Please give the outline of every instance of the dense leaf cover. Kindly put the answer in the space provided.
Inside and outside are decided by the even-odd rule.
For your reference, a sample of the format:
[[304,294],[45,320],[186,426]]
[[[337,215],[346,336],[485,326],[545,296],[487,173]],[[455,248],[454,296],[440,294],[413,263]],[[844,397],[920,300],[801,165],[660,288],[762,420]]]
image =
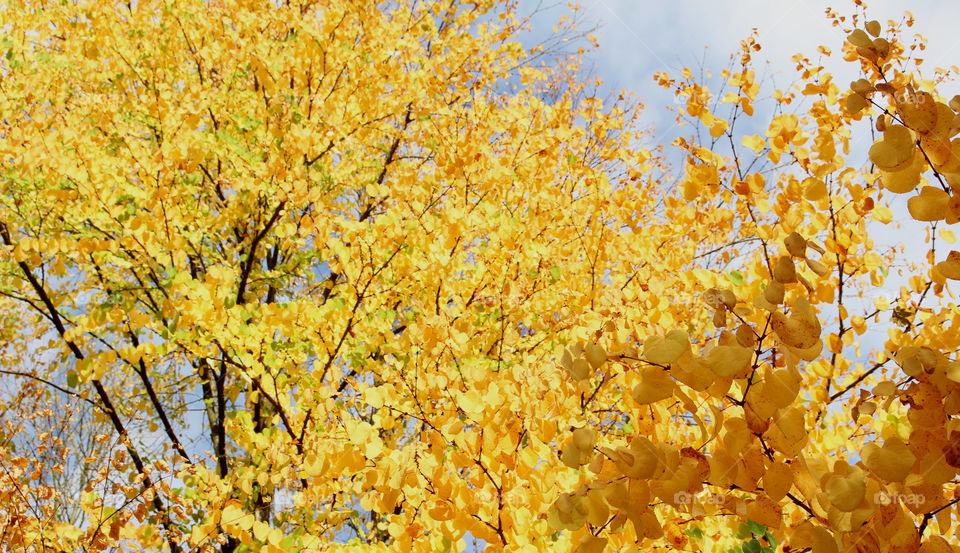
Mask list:
[[[847,41],[795,59],[797,85],[770,91],[753,70],[756,37],[748,37],[713,91],[692,71],[655,77],[677,97],[686,137],[653,147],[630,95],[601,99],[581,69],[587,36],[570,17],[560,22],[557,41],[530,48],[519,40],[526,22],[514,4],[488,1],[142,0],[134,2],[34,1],[2,3],[0,55],[0,241],[0,551],[500,551],[771,551],[954,552],[960,461],[960,332],[953,294],[960,275],[960,252],[944,252],[960,216],[960,104],[939,93],[951,72],[921,73],[922,44],[901,38],[913,20],[882,22],[827,13]],[[882,249],[874,242],[896,215],[924,223],[928,236],[904,236],[911,249]],[[833,56],[857,65],[861,78],[847,86],[835,82],[819,60]],[[887,297],[888,280],[904,285]]]

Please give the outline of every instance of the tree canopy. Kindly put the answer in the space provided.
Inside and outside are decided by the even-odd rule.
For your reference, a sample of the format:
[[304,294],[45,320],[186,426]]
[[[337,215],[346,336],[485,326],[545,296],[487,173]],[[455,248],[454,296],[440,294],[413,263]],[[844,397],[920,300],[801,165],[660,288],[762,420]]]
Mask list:
[[[310,552],[315,551],[686,551],[955,552],[960,454],[960,314],[953,295],[960,277],[960,252],[948,251],[960,213],[960,101],[943,96],[954,70],[921,71],[923,42],[905,35],[914,20],[873,22],[859,1],[851,15],[826,14],[847,40],[796,58],[796,83],[781,91],[756,78],[753,58],[760,45],[752,35],[710,83],[692,70],[654,76],[677,97],[684,137],[651,146],[639,100],[626,92],[604,98],[582,68],[594,36],[581,30],[575,8],[547,42],[531,47],[521,39],[530,22],[511,1],[466,0],[320,1],[200,0],[113,2],[2,2],[0,51],[0,551]],[[926,237],[906,235],[909,249],[878,246],[878,236],[906,217],[927,229]],[[849,85],[835,82],[822,60],[831,56],[855,64],[861,77]],[[903,284],[893,298],[877,293],[891,282]]]

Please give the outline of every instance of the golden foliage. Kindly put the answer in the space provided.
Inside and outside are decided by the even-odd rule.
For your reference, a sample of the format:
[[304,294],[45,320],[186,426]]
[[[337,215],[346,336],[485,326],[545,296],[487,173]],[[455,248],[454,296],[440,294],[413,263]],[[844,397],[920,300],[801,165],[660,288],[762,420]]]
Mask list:
[[[581,56],[519,43],[523,20],[512,3],[157,1],[4,4],[0,84],[2,179],[0,281],[4,378],[14,383],[0,408],[0,530],[5,550],[282,551],[354,550],[447,551],[481,547],[505,551],[740,550],[883,551],[950,551],[957,502],[960,461],[960,336],[950,280],[960,280],[960,253],[937,251],[960,219],[960,101],[937,92],[947,73],[925,80],[901,24],[827,15],[849,34],[838,55],[859,65],[862,76],[845,90],[817,63],[797,55],[798,84],[763,101],[751,58],[761,46],[750,36],[721,78],[725,95],[717,97],[689,71],[655,77],[683,103],[677,116],[701,130],[652,152],[641,147],[638,105],[626,96],[603,102],[579,77]],[[878,295],[900,257],[875,245],[876,228],[892,221],[894,207],[930,227],[929,253],[893,299]],[[100,425],[109,431],[86,443],[83,460],[59,436]],[[881,133],[862,159],[850,150],[872,127]],[[52,475],[76,473],[76,494]],[[98,413],[95,419],[76,417],[76,405]],[[51,397],[72,405],[58,413]]]

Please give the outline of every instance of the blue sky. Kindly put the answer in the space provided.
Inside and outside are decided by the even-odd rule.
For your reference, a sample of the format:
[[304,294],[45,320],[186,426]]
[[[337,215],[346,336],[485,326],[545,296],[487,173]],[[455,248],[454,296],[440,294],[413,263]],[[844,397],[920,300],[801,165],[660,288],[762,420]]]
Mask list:
[[[672,94],[660,88],[651,77],[660,70],[675,74],[685,67],[695,68],[701,65],[715,74],[727,65],[730,55],[737,52],[740,43],[756,27],[763,49],[754,56],[758,75],[765,71],[777,88],[784,88],[797,80],[791,58],[797,52],[816,58],[817,46],[824,45],[838,53],[846,33],[832,26],[824,11],[829,6],[842,15],[854,14],[856,6],[852,0],[580,0],[588,27],[596,24],[599,49],[588,53],[588,65],[603,80],[607,90],[628,90],[637,94],[646,105],[642,121],[656,130],[652,144],[665,143],[686,129],[675,128],[675,115],[665,108],[675,106]],[[909,10],[916,20],[903,39],[919,33],[927,39],[923,68],[925,76],[932,76],[934,68],[960,65],[960,35],[956,31],[956,22],[960,20],[960,0],[867,0],[867,17],[884,23],[904,20],[904,11]],[[906,195],[893,198],[892,207],[898,226],[873,225],[870,230],[879,246],[906,245],[905,257],[919,263],[929,247],[922,242],[926,225],[912,221],[906,211]],[[840,60],[838,56],[825,64],[841,87],[858,78],[858,65]],[[871,327],[867,334],[859,338],[865,355],[871,350],[882,349],[886,334],[884,327]],[[892,275],[884,289],[877,292],[893,299],[904,279]],[[857,144],[850,156],[851,163],[857,163],[857,155],[865,162],[870,141],[868,137]],[[534,36],[549,30],[548,20],[557,17],[547,12],[535,22]],[[940,92],[949,97],[960,93],[960,81],[942,86]],[[559,4],[552,12],[557,15],[567,8]],[[537,0],[522,0],[524,6],[537,5]],[[864,298],[861,303],[870,310],[871,298]],[[938,246],[939,260],[946,254],[942,246]]]
[[[829,5],[842,14],[852,14],[856,5],[850,0],[581,0],[586,21],[599,26],[600,49],[589,55],[597,73],[612,89],[627,89],[638,93],[648,104],[648,120],[652,123],[672,123],[672,116],[655,107],[673,104],[670,96],[654,84],[651,77],[657,70],[675,72],[684,66],[695,66],[703,59],[707,68],[720,70],[753,28],[757,28],[763,49],[755,58],[766,65],[776,82],[780,87],[794,80],[790,57],[797,52],[814,55],[819,44],[838,50],[845,33],[831,25],[824,12]],[[869,2],[868,15],[883,22],[902,19],[904,10],[909,8],[917,20],[913,30],[925,36],[929,41],[926,58],[930,67],[960,64],[960,38],[954,30],[960,14],[960,2],[948,0],[884,0]],[[844,82],[855,79],[855,65],[839,61],[829,68]],[[542,18],[537,25],[539,32],[549,29]],[[559,4],[553,12],[558,14],[567,8]],[[536,5],[536,0],[524,0],[524,5]]]
[[[796,81],[792,56],[799,52],[816,58],[818,45],[826,45],[836,52],[845,39],[845,33],[831,24],[824,11],[830,6],[841,15],[852,15],[857,8],[853,0],[576,0],[582,8],[580,30],[596,27],[599,49],[587,52],[586,64],[591,74],[603,79],[605,92],[628,90],[638,95],[646,105],[642,121],[657,130],[655,143],[668,142],[675,134],[673,113],[665,108],[675,106],[673,96],[653,82],[653,74],[662,70],[676,75],[681,68],[703,66],[715,74],[727,66],[731,55],[736,53],[740,42],[757,28],[762,51],[754,55],[758,76],[766,75],[770,83],[781,89]],[[908,8],[917,22],[903,38],[916,32],[928,39],[924,68],[929,76],[933,68],[960,65],[960,36],[955,31],[955,22],[960,19],[960,0],[876,0],[868,3],[867,15],[884,23],[902,21]],[[520,14],[538,11],[526,43],[533,44],[550,37],[552,28],[558,17],[570,13],[566,0],[520,0]],[[859,77],[856,64],[842,61],[836,56],[825,65],[841,86]],[[945,89],[949,97],[955,92]]]
[[[774,88],[785,88],[797,81],[792,56],[799,52],[817,60],[817,46],[824,45],[838,53],[846,34],[839,28],[833,27],[825,12],[829,6],[842,15],[854,15],[857,5],[851,0],[581,0],[581,31],[595,26],[600,48],[587,52],[586,66],[605,83],[601,92],[628,90],[638,95],[645,105],[641,121],[655,131],[646,146],[666,144],[690,128],[676,128],[673,108],[676,104],[671,93],[660,88],[651,77],[661,70],[676,75],[684,67],[696,68],[702,66],[715,74],[728,65],[731,54],[736,54],[741,41],[757,28],[762,50],[753,56],[757,74],[766,76],[764,96]],[[919,33],[927,39],[923,68],[924,76],[932,76],[934,68],[960,65],[960,36],[955,32],[956,21],[960,20],[960,0],[876,0],[867,2],[867,16],[884,24],[903,21],[907,9],[915,17],[915,24],[903,34],[907,41]],[[887,195],[894,213],[894,225],[872,225],[871,232],[880,247],[906,244],[906,258],[921,263],[928,247],[923,242],[926,225],[912,221],[906,210],[906,196]],[[540,8],[527,43],[548,38],[556,18],[570,12],[564,0],[521,0],[521,14]],[[824,63],[841,87],[860,77],[857,64],[834,58]],[[863,140],[856,141],[849,159],[852,164],[865,163],[871,141],[866,133]],[[892,276],[883,290],[874,291],[894,299],[903,280]],[[873,327],[863,345],[877,347],[883,342],[885,331]],[[940,87],[947,98],[960,93],[960,81]],[[760,105],[755,124],[764,124]],[[764,129],[740,127],[747,134]],[[866,309],[872,302],[872,297],[861,300]]]

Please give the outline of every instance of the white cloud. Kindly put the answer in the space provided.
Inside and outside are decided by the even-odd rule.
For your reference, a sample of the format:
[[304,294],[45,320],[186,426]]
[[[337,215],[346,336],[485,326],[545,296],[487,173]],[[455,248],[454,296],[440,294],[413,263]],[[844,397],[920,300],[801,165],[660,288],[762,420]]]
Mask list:
[[[730,56],[737,52],[740,41],[757,28],[763,50],[755,55],[759,73],[766,71],[780,87],[796,81],[791,58],[796,52],[817,57],[817,46],[824,45],[838,52],[845,35],[827,19],[825,12],[829,5],[844,16],[852,14],[856,6],[850,0],[581,0],[587,24],[599,26],[599,50],[588,53],[588,63],[610,90],[626,89],[637,93],[651,109],[646,115],[647,121],[659,128],[672,123],[674,117],[661,108],[672,103],[672,97],[651,80],[656,71],[678,72],[683,67],[704,67],[715,72],[727,65]],[[929,41],[924,67],[930,72],[934,66],[960,65],[960,40],[955,31],[955,23],[960,15],[960,3],[940,0],[914,0],[908,4],[900,0],[872,1],[867,15],[884,23],[889,20],[901,21],[908,6],[916,18],[916,24],[908,33],[922,33]],[[545,36],[558,16],[567,11],[561,2],[536,19],[532,41]],[[837,57],[827,65],[842,84],[858,77],[856,64],[844,62]],[[547,2],[539,0],[521,0],[521,11],[529,11]]]
[[[696,64],[706,48],[708,65],[722,64],[754,27],[758,29],[764,49],[758,57],[769,61],[776,70],[789,70],[791,55],[798,52],[815,54],[816,45],[823,44],[837,49],[845,36],[839,29],[832,27],[825,15],[826,8],[831,5],[841,13],[852,13],[853,3],[821,0],[739,0],[717,1],[694,0],[582,0],[588,19],[601,25],[599,60],[600,73],[614,86],[635,89],[647,89],[650,74],[654,71]],[[930,47],[926,53],[930,63],[944,65],[960,60],[960,43],[955,32],[955,23],[960,13],[960,2],[926,1],[909,2],[917,21],[914,29],[930,39]],[[871,17],[883,21],[903,18],[904,2],[895,0],[874,2],[867,12]]]
[[[791,57],[798,52],[816,59],[818,45],[824,45],[838,53],[846,35],[826,17],[827,6],[844,15],[852,15],[857,7],[851,0],[581,0],[587,23],[598,25],[599,50],[588,53],[588,63],[611,90],[627,89],[636,93],[647,105],[643,121],[655,126],[661,134],[653,140],[661,144],[679,129],[671,129],[675,116],[664,108],[674,105],[673,97],[653,82],[652,75],[660,70],[676,74],[684,67],[695,69],[701,66],[715,73],[727,66],[729,57],[738,51],[739,43],[756,27],[763,49],[754,56],[759,75],[765,69],[778,88],[783,88],[797,81]],[[960,20],[960,2],[939,0],[877,0],[869,3],[867,16],[882,22],[902,20],[908,8],[916,19],[915,25],[905,31],[904,40],[918,33],[929,39],[922,67],[926,76],[931,76],[934,68],[960,65],[960,36],[956,32],[956,21]],[[907,260],[920,263],[928,247],[922,244],[924,225],[909,221],[905,207],[906,197],[896,197],[893,202],[895,218],[904,223],[900,229],[876,226],[870,230],[880,247],[908,241]],[[857,64],[845,62],[836,56],[825,65],[841,86],[859,77]],[[541,37],[550,30],[550,23],[566,8],[562,6],[538,18],[532,38]],[[893,277],[879,293],[894,297],[903,280]],[[866,161],[867,140],[858,144],[850,159]],[[940,90],[949,97],[960,92],[960,82]],[[523,0],[522,6],[534,6],[539,0]],[[870,341],[882,341],[881,332]]]

